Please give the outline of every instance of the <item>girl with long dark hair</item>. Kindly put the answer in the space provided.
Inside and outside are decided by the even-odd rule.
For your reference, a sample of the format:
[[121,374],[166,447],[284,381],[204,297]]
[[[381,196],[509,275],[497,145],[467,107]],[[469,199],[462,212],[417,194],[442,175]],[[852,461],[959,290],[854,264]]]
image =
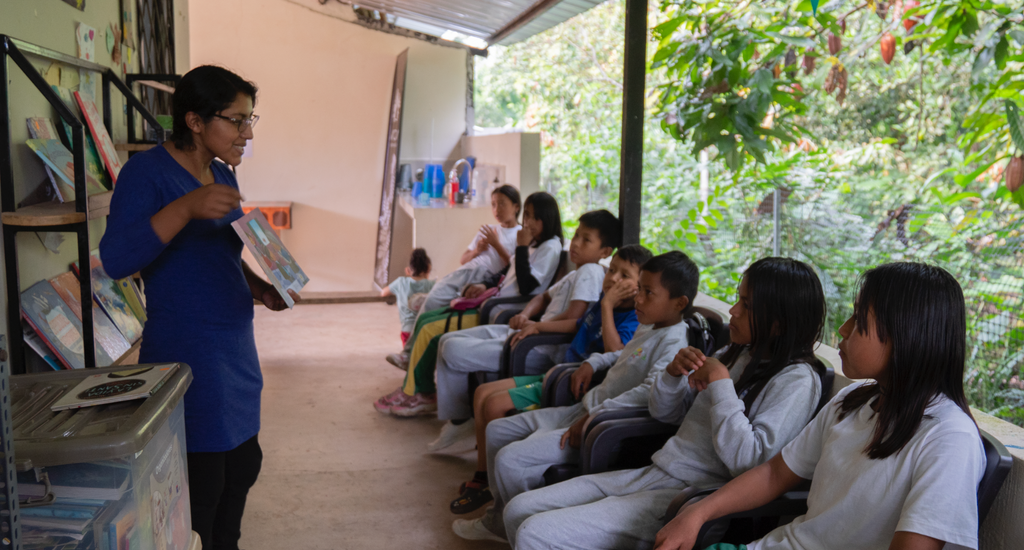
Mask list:
[[684,348],[652,384],[649,403],[650,414],[660,421],[681,424],[679,430],[653,458],[654,464],[646,468],[585,476],[515,496],[504,510],[505,529],[514,548],[629,548],[651,546],[667,505],[685,488],[720,484],[770,459],[812,419],[821,396],[820,365],[812,353],[825,322],[826,306],[820,281],[810,266],[792,259],[766,258],[753,263],[744,273],[729,324],[731,345],[716,357],[706,357],[694,347]]
[[685,509],[658,533],[656,549],[690,549],[702,523],[733,512],[755,508],[774,499],[804,479],[812,479],[807,513],[746,547],[758,550],[781,548],[840,548],[844,549],[978,547],[977,488],[986,463],[980,435],[968,408],[962,385],[965,362],[965,306],[961,287],[951,275],[940,268],[916,263],[891,263],[866,271],[852,317],[839,329],[843,339],[839,346],[844,375],[868,381],[844,388],[803,431],[772,460],[738,477],[704,500]]

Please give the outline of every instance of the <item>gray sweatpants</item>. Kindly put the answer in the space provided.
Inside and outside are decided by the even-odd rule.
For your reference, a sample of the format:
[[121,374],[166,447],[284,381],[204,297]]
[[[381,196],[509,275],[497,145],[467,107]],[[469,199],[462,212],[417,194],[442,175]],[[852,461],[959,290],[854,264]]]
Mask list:
[[668,506],[686,485],[655,465],[640,469],[615,471],[579,477],[557,484],[523,493],[509,501],[504,511],[504,521],[510,544],[517,550],[557,548],[562,549],[652,549],[658,530],[664,525],[663,517]]
[[571,425],[586,414],[586,410],[580,404],[568,407],[556,407],[540,409],[492,421],[486,428],[487,466],[490,487],[494,500],[483,518],[484,526],[498,536],[505,536],[504,505],[518,495],[539,487],[543,484],[543,474],[551,466],[557,464],[574,464],[579,462],[579,450],[566,445],[563,450],[559,446],[562,435]]
[[[442,336],[439,342],[436,368],[437,382],[438,418],[444,420],[471,418],[473,413],[472,401],[469,395],[469,373],[481,371],[495,373],[499,372],[502,349],[507,338],[515,332],[506,325],[482,325],[471,328],[448,333]],[[555,363],[546,352],[538,347],[531,350],[527,356],[527,369],[531,372],[542,372]]]
[[[452,272],[438,280],[428,294],[417,315],[440,308],[449,307],[452,300],[460,296],[462,290],[467,284],[481,282],[485,280],[489,273],[485,268],[463,268]],[[414,343],[414,338],[409,338],[403,351],[407,354],[411,353]]]

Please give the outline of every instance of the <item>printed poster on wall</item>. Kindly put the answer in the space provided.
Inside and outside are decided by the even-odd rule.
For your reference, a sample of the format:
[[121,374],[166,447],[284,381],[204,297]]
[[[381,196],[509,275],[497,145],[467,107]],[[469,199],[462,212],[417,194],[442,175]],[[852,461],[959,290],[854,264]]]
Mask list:
[[394,208],[402,115],[408,49],[397,57],[392,96],[390,105],[384,170],[378,227],[374,281],[378,289],[383,289],[389,282],[388,278],[393,226]]

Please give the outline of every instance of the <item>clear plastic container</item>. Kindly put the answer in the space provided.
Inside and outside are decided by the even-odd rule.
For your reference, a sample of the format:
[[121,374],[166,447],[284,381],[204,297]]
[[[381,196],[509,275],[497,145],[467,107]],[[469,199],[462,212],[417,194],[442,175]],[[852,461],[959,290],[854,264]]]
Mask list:
[[19,499],[24,503],[19,516],[23,549],[124,550],[128,549],[185,550],[192,546],[186,455],[183,396],[192,378],[189,366],[182,364],[156,393],[147,399],[55,412],[49,406],[86,377],[97,373],[132,369],[140,366],[106,368],[11,376],[13,428]]

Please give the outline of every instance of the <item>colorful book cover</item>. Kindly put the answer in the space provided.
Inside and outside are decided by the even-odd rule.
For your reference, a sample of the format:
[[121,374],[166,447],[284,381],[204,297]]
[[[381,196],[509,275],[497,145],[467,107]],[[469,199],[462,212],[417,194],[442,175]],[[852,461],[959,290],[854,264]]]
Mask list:
[[87,97],[76,91],[74,95],[79,105],[90,130],[99,148],[100,154],[111,175],[112,182],[116,185],[116,180],[122,165],[101,117],[93,101]]
[[297,293],[310,281],[277,236],[259,209],[255,209],[232,223],[233,227],[287,304],[290,309],[294,306],[294,301],[287,291],[291,290]]
[[[26,120],[30,137],[34,139],[59,139],[51,121],[45,118],[30,118]],[[68,200],[63,196],[61,187],[53,173],[52,169],[44,163],[44,168],[60,202],[65,202]]]
[[44,360],[46,364],[56,371],[62,370],[64,367],[56,356],[52,352],[49,347],[36,333],[27,323],[23,331],[23,341]]
[[124,337],[130,344],[135,342],[142,336],[142,326],[121,294],[119,284],[108,276],[101,266],[92,268],[91,275],[94,299],[100,304],[107,315]]
[[122,370],[91,375],[84,379],[72,389],[67,391],[57,402],[50,406],[51,411],[56,411],[115,403],[148,397],[160,389],[166,381],[179,368],[177,363],[143,367],[134,367]]
[[[61,187],[61,194],[65,197],[66,201],[73,200],[75,196],[74,185],[74,162],[72,153],[57,139],[30,139],[25,142],[60,179],[67,187]],[[94,179],[86,173],[87,194],[91,195],[107,191]]]
[[44,280],[35,284],[21,294],[21,304],[23,312],[39,336],[45,340],[67,368],[84,368],[84,345],[81,330],[81,323],[68,306],[60,297],[49,282]]
[[[112,189],[111,179],[98,153],[95,142],[87,127],[83,133],[85,137],[85,156],[87,173],[107,189]],[[69,89],[59,86],[51,86],[73,113],[82,121],[82,117],[80,107]],[[61,119],[62,124],[69,143],[74,143],[71,125]]]
[[[96,344],[97,365],[102,367],[109,365],[129,351],[131,345],[94,300],[93,305],[93,312],[94,340]],[[81,296],[79,279],[71,272],[67,272],[50,280],[52,287],[81,321]]]
[[148,319],[145,310],[142,294],[131,277],[116,280],[119,286],[123,296],[137,318],[144,324]]

